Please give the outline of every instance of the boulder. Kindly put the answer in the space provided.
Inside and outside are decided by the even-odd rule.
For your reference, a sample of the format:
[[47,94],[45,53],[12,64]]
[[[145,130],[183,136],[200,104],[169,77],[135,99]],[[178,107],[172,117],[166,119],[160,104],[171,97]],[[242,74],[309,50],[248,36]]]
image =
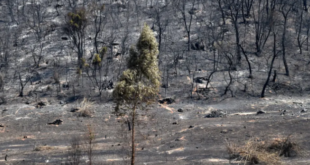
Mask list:
[[72,112],[76,112],[80,109],[76,108],[73,108],[69,111]]
[[46,103],[42,101],[41,101],[37,103],[36,108],[43,108],[41,107],[46,106]]
[[68,40],[68,37],[61,37],[62,40]]
[[158,103],[163,104],[171,104],[175,102],[175,100],[171,98],[166,98],[158,101],[160,102]]
[[202,42],[196,42],[191,44],[191,48],[192,50],[205,51],[206,49],[206,47],[204,43]]
[[259,112],[258,110],[256,114],[258,115],[266,113],[265,111],[261,110],[259,110]]
[[228,114],[225,113],[221,110],[212,110],[214,111],[210,111],[212,112],[208,114],[204,117],[207,118],[215,118],[220,117],[224,117]]
[[49,125],[58,125],[62,124],[63,121],[60,119],[56,119],[56,120],[50,123],[47,124]]
[[205,77],[197,77],[193,79],[195,83],[201,83],[199,84],[206,83],[205,81],[209,80]]

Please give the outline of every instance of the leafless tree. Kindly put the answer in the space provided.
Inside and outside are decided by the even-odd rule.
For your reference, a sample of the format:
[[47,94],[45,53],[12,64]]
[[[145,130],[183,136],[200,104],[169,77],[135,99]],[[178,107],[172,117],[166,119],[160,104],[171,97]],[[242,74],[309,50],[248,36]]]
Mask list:
[[306,26],[307,25],[303,22],[306,21],[304,17],[305,13],[307,17],[307,13],[303,10],[301,2],[297,3],[296,4],[297,12],[294,17],[295,17],[295,30],[297,34],[297,44],[299,49],[299,53],[302,54],[303,50],[303,46],[305,42],[307,39],[304,37],[303,36],[304,30]]
[[29,27],[33,30],[34,30],[37,41],[39,41],[39,43],[44,36],[44,30],[43,23],[46,16],[46,7],[41,4],[36,0],[31,0],[30,8],[29,8],[28,12],[27,23]]
[[282,44],[282,55],[283,63],[285,67],[285,73],[288,77],[289,75],[289,70],[286,58],[286,44],[287,24],[289,15],[291,12],[296,2],[295,0],[291,1],[292,0],[283,0],[280,5],[279,8],[279,10],[283,17],[283,28],[281,44]]
[[77,52],[78,59],[78,63],[79,69],[82,69],[83,67],[83,58],[85,47],[85,40],[86,30],[87,24],[86,9],[81,8],[67,14],[66,22],[64,30],[66,34],[68,34],[70,38],[71,36],[72,43],[75,48]]
[[44,44],[40,43],[38,52],[35,50],[37,49],[36,44],[31,51],[32,57],[34,62],[34,66],[38,68],[40,64],[40,63],[43,59],[42,50],[43,52],[43,45]]
[[29,74],[29,70],[28,69],[25,71],[20,70],[15,72],[15,75],[19,76],[18,77],[19,83],[20,85],[19,88],[20,86],[19,91],[19,97],[23,97],[24,95],[24,89],[26,85],[30,82],[31,78]]
[[264,2],[264,0],[259,0],[256,5],[256,9],[255,7],[252,8],[253,14],[255,33],[255,37],[256,55],[259,56],[260,56],[263,49],[270,35],[271,31],[269,24],[271,24],[273,20],[271,19],[272,14],[269,13],[271,12],[265,12],[264,7],[266,5]]
[[81,164],[82,150],[82,148],[81,139],[80,139],[77,137],[73,137],[71,141],[71,150],[68,151],[68,159],[66,165],[77,165]]
[[15,17],[17,8],[16,1],[17,0],[5,0],[7,9],[8,15],[10,18],[10,22],[12,23],[16,23],[16,21]]
[[[195,8],[195,4],[196,0],[186,1],[188,0],[174,0],[172,3],[172,4],[176,9],[177,13],[180,13],[182,21],[182,23],[187,35],[186,34],[187,40],[187,50],[190,51],[191,49],[191,34],[192,28],[193,18],[197,9]],[[187,8],[188,2],[190,2],[189,5],[190,5],[190,9]]]
[[241,55],[240,44],[240,40],[239,23],[239,19],[238,21],[240,11],[241,9],[241,5],[242,1],[240,0],[228,0],[224,2],[228,5],[228,7],[230,15],[233,25],[235,32],[235,43],[236,55],[234,59],[232,59],[232,65],[231,69],[234,70],[236,69],[236,65],[239,65],[241,60]]
[[224,22],[221,24],[225,25],[226,23],[226,19],[225,21],[226,17],[223,7],[224,7],[223,1],[222,3],[222,0],[217,0],[219,9],[221,13],[222,22]]
[[94,31],[94,42],[95,52],[98,53],[99,53],[99,42],[98,40],[101,35],[102,31],[103,32],[106,20],[106,16],[104,12],[105,6],[105,5],[96,1],[93,1],[91,6],[92,18],[94,19],[93,23]]
[[280,52],[280,51],[277,50],[277,38],[276,40],[277,35],[275,31],[273,31],[273,54],[272,59],[269,70],[266,82],[265,83],[262,90],[261,95],[262,98],[265,97],[265,91],[267,86],[268,86],[272,72],[273,68],[274,62],[276,58]]

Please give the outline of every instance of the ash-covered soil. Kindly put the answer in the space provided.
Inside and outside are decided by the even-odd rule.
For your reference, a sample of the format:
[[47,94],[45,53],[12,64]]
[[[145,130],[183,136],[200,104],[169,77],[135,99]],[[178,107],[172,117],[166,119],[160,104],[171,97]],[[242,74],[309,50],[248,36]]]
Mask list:
[[[176,99],[173,104],[155,104],[147,111],[139,112],[136,140],[137,155],[136,160],[137,164],[229,164],[229,156],[226,149],[227,142],[241,144],[252,138],[269,139],[285,137],[291,135],[293,140],[302,148],[302,153],[292,158],[282,158],[283,164],[308,164],[310,147],[309,140],[310,134],[308,130],[310,122],[309,117],[310,100],[308,95],[289,97],[285,96],[271,97],[263,99],[253,98],[229,98],[219,101],[212,101],[200,100],[192,101]],[[74,138],[79,137],[81,143],[87,143],[86,136],[88,132],[87,126],[91,125],[93,133],[95,134],[92,159],[94,164],[124,164],[128,163],[130,152],[130,134],[127,121],[127,115],[119,117],[113,115],[113,103],[93,104],[93,117],[78,117],[76,112],[70,112],[79,105],[75,103],[64,103],[48,98],[42,100],[46,105],[38,108],[34,103],[27,104],[23,103],[2,105],[0,137],[1,164],[65,164],[70,158],[71,145]],[[87,155],[82,153],[81,164],[85,164],[88,160]],[[59,118],[62,122],[51,124]],[[231,160],[232,165],[239,162]]]
[[[220,4],[216,1],[199,0],[165,1],[136,0],[132,1],[118,0],[78,0],[55,1],[47,0],[0,0],[0,156],[0,165],[32,165],[89,164],[88,148],[90,139],[92,143],[92,164],[129,164],[131,151],[131,124],[128,114],[115,116],[111,92],[121,74],[125,70],[130,47],[136,43],[144,23],[149,24],[161,45],[158,63],[161,72],[162,84],[158,102],[138,113],[136,132],[136,164],[160,165],[225,164],[236,164],[243,163],[236,159],[230,159],[226,145],[233,144],[241,146],[253,138],[263,142],[288,137],[301,148],[298,155],[291,157],[281,157],[281,163],[289,165],[310,165],[309,123],[310,101],[309,42],[309,11],[302,13],[304,6],[298,1],[291,6],[279,3],[296,0],[281,1],[277,4],[275,14],[267,8],[276,1],[241,1],[254,4],[248,5],[250,14],[239,19],[234,26],[232,16],[244,14],[241,10],[231,11],[241,5],[237,2]],[[83,39],[83,58],[89,67],[78,70],[77,49],[74,45],[74,37],[64,30],[68,22],[68,14],[82,8],[87,10],[87,26]],[[93,57],[97,50],[106,47],[107,52],[99,69],[93,66]],[[260,53],[254,48],[258,32],[262,33],[260,43],[268,35]],[[271,67],[272,74],[264,98],[259,98]],[[236,49],[241,46],[245,49],[238,64],[232,70],[232,63],[237,63]],[[84,97],[88,99],[90,106],[86,112],[80,112]],[[290,75],[288,77],[283,63],[283,52],[285,52]],[[286,28],[281,12],[290,10]],[[275,23],[264,24],[267,20],[268,13],[273,13]],[[240,45],[236,46],[236,26],[240,34]],[[277,55],[272,68],[270,64],[275,51]],[[252,78],[248,78],[250,73],[248,61],[251,65]],[[283,32],[287,33],[286,40],[282,40]],[[269,25],[275,25],[268,34]],[[263,29],[256,29],[260,22]],[[17,97],[22,90],[24,97]],[[102,29],[95,33],[99,25]],[[102,17],[102,22],[95,21]],[[260,2],[268,4],[261,6]],[[301,41],[300,49],[297,44]]]

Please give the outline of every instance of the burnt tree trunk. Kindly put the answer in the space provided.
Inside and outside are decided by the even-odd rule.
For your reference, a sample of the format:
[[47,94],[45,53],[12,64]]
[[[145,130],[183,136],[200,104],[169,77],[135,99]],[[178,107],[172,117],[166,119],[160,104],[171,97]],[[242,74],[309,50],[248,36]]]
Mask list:
[[241,50],[242,50],[243,53],[245,57],[248,64],[249,74],[248,78],[253,78],[252,73],[252,71],[251,64],[245,51],[241,45],[239,45]]
[[270,65],[270,69],[269,70],[267,79],[264,85],[262,90],[261,95],[262,98],[265,97],[265,90],[268,85],[269,81],[270,81],[270,77],[272,73],[273,66],[276,56],[277,58],[276,45],[276,35],[274,32],[273,39],[274,37],[273,50],[273,57]]
[[131,161],[131,165],[134,165],[135,163],[135,124],[136,108],[136,104],[135,104],[132,111],[132,150]]

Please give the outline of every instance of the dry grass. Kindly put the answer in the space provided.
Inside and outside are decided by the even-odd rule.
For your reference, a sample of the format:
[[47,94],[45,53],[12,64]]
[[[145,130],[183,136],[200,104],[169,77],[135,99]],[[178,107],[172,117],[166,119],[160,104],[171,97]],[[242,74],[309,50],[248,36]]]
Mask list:
[[51,146],[46,145],[44,146],[38,146],[33,150],[36,151],[43,151],[52,150],[56,148]]
[[231,159],[236,159],[240,161],[245,164],[255,164],[262,163],[270,165],[279,165],[281,164],[280,159],[281,156],[291,157],[292,156],[296,156],[299,152],[300,150],[298,146],[295,142],[292,142],[291,138],[292,137],[288,136],[284,138],[277,138],[270,141],[264,141],[260,140],[257,138],[253,138],[249,140],[243,145],[242,146],[234,144],[230,144],[227,140],[227,144],[226,147]]
[[78,108],[79,110],[77,112],[79,117],[92,117],[93,115],[93,102],[91,102],[85,98],[84,98],[82,102],[80,103],[80,107]]
[[279,156],[290,157],[296,156],[296,155],[301,153],[301,150],[299,146],[295,141],[294,143],[291,139],[291,136],[287,136],[286,138],[277,138],[273,139],[273,140],[268,146],[268,151],[270,152],[274,152],[278,153]]

